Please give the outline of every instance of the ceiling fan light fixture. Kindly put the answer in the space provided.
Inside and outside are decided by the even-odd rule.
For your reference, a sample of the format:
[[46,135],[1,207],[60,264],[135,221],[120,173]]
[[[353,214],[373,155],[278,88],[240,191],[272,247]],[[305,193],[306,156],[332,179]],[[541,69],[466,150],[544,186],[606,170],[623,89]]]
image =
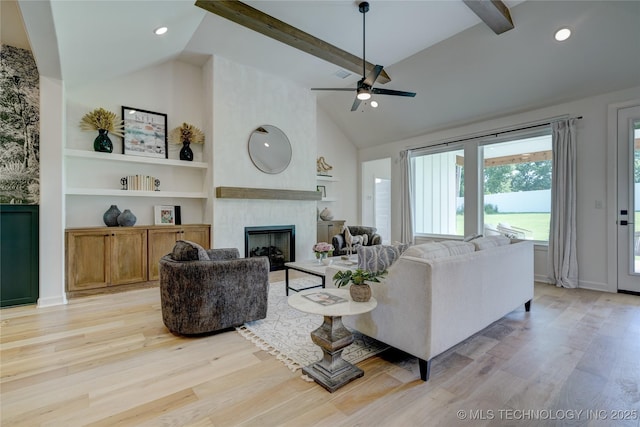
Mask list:
[[365,88],[359,88],[357,91],[357,99],[364,101],[370,99],[372,95],[371,94],[369,90]]

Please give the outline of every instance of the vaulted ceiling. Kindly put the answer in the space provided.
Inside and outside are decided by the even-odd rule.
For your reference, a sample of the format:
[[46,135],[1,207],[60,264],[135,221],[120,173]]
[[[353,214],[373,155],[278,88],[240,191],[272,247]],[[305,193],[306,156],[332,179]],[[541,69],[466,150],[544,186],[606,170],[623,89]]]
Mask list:
[[[349,92],[323,92],[317,94],[318,104],[358,147],[372,146],[458,125],[544,106],[640,84],[640,1],[506,1],[516,28],[499,35],[495,34],[460,0],[434,1],[372,1],[367,17],[367,61],[384,66],[391,78],[384,88],[418,92],[415,98],[377,96],[380,107],[373,109],[368,104],[350,113],[354,94]],[[172,59],[203,64],[210,55],[219,55],[292,81],[304,87],[355,87],[360,75],[352,74],[344,79],[336,76],[340,67],[277,41],[195,6],[193,0],[61,1],[19,0],[19,5],[41,73],[64,79],[67,88],[91,84]],[[318,1],[312,0],[252,1],[246,3],[339,48],[362,57],[362,16],[355,1]],[[553,32],[564,25],[573,29],[573,36],[562,44],[553,39]],[[163,24],[170,30],[159,38],[151,32]]]

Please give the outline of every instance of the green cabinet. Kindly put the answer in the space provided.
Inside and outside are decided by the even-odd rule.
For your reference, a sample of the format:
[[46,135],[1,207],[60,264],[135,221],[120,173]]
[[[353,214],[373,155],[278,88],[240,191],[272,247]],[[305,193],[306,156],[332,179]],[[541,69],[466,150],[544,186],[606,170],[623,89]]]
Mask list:
[[29,304],[35,304],[38,298],[39,282],[39,205],[17,205],[1,204],[0,209],[0,307]]

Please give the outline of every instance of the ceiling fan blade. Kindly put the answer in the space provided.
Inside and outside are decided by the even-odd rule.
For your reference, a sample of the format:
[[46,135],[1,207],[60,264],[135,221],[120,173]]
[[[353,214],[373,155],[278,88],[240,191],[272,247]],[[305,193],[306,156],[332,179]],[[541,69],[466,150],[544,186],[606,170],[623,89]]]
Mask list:
[[356,97],[352,106],[351,111],[356,111],[359,107],[362,101]]
[[417,93],[413,92],[410,92],[400,91],[388,89],[372,88],[371,90],[373,94],[387,95],[391,95],[409,97],[415,97]]
[[363,84],[370,86],[374,86],[373,85],[382,71],[384,66],[380,65],[375,65],[375,66],[371,71],[368,76],[364,79]]
[[356,89],[352,88],[312,88],[309,90],[322,91],[353,91]]

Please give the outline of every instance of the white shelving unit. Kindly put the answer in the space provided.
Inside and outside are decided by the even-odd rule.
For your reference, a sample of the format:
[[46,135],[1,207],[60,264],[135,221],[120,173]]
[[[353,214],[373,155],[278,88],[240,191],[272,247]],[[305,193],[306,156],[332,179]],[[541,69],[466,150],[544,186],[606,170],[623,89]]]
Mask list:
[[[167,175],[173,178],[182,174],[172,173],[171,168],[182,168],[193,171],[198,170],[203,173],[195,175],[203,175],[209,164],[202,162],[193,162],[170,159],[162,159],[146,157],[72,149],[65,149],[65,156],[69,159],[85,159],[89,162],[95,162],[95,171],[104,171],[106,163],[113,165],[113,169],[119,169],[120,173],[114,171],[112,176],[114,187],[118,185],[120,176],[127,175],[122,170],[128,170],[130,175],[134,173],[136,164],[146,168],[152,167],[167,171]],[[207,193],[203,191],[182,191],[178,189],[154,191],[130,191],[117,188],[103,188],[86,186],[87,179],[83,179],[80,186],[75,185],[79,181],[78,177],[70,178],[68,173],[65,194],[73,196],[100,196],[169,198],[207,199]],[[197,184],[200,189],[204,185],[201,181],[187,186],[191,189]],[[130,168],[125,165],[132,165]]]
[[[110,205],[117,205],[120,210],[129,209],[136,215],[137,220],[136,225],[153,225],[155,221],[154,212],[155,206],[162,205],[181,206],[183,224],[196,224],[204,223],[204,205],[209,197],[206,179],[209,164],[201,162],[97,152],[88,150],[66,148],[64,152],[65,162],[65,183],[66,227],[88,227],[103,226],[102,215]],[[135,191],[122,189],[121,178],[131,175],[152,176],[160,180],[159,191]]]
[[323,197],[320,202],[337,202],[338,199],[334,196],[336,190],[333,183],[339,182],[339,179],[331,176],[327,176],[317,175],[317,179],[318,185],[325,185],[327,192],[330,195],[327,197]]
[[132,191],[107,189],[85,188],[67,188],[66,193],[67,195],[90,196],[106,196],[129,197],[150,197],[165,198],[169,197],[174,198],[187,198],[204,199],[208,197],[205,192],[191,192],[169,191]]
[[189,168],[194,168],[207,169],[208,167],[207,163],[201,162],[192,162],[170,159],[163,159],[147,157],[126,155],[122,154],[106,153],[85,150],[69,149],[65,149],[65,157],[85,158],[110,161],[146,164],[151,164],[161,166],[173,166]]

